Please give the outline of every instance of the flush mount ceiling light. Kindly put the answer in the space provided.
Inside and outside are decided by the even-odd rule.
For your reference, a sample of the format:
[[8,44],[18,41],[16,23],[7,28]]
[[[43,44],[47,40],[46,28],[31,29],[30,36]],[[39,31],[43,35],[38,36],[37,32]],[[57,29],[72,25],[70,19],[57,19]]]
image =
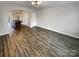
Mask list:
[[41,1],[32,1],[32,5],[35,7],[39,7],[39,6],[41,3]]

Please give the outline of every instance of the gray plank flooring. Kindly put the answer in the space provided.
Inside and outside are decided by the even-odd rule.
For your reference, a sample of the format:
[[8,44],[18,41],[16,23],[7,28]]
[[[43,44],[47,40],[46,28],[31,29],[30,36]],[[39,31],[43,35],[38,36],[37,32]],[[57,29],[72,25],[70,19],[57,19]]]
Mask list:
[[42,28],[35,26],[37,27],[30,28],[27,26],[22,26],[22,29],[20,30],[13,30],[8,34],[1,36],[0,37],[0,56],[3,57],[79,57],[79,39],[75,38],[65,35],[52,31]]

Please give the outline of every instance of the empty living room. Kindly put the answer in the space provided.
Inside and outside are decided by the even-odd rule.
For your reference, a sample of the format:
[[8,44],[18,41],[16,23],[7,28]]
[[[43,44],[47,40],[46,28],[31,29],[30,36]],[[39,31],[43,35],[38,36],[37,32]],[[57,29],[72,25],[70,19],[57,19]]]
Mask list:
[[38,1],[0,1],[0,57],[79,57],[79,1],[40,1],[36,0]]

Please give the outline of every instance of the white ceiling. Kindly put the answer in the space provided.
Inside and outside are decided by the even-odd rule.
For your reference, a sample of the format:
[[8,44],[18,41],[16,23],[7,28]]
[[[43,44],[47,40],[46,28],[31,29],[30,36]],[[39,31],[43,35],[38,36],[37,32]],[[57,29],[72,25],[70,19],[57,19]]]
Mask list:
[[[79,3],[79,1],[74,2],[76,1],[42,1],[41,5],[39,6],[42,7],[47,7],[55,5],[63,5],[68,4]],[[0,4],[16,4],[25,6],[32,7],[33,7],[31,3],[31,1],[0,1]]]

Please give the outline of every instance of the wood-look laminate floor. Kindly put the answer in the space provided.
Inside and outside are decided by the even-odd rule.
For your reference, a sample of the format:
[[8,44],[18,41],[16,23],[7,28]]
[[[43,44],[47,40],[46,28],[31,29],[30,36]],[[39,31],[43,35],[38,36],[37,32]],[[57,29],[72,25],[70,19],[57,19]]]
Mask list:
[[58,33],[51,31],[38,27],[36,27],[30,28],[26,26],[23,26],[21,30],[13,31],[10,32],[8,36],[8,34],[3,36],[0,36],[0,56],[5,57],[75,57],[77,56],[78,58],[79,54],[79,39],[74,38]]

